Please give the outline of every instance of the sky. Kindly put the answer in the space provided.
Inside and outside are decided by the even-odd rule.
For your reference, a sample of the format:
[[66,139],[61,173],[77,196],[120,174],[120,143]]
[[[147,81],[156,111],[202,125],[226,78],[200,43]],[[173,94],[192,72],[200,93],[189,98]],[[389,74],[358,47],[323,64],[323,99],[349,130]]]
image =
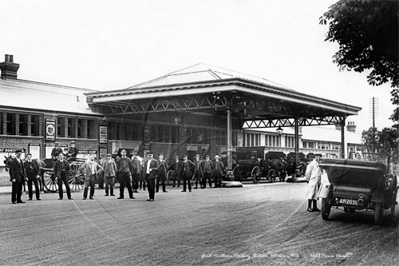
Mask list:
[[380,130],[393,124],[389,118],[394,108],[390,101],[390,84],[374,87],[367,83],[367,73],[340,71],[331,58],[338,49],[338,44],[324,41],[329,26],[319,24],[319,18],[336,0],[185,0],[62,0],[20,0],[16,1],[0,0],[0,31],[2,35],[0,45],[0,62],[4,61],[4,54],[13,54],[15,62],[20,64],[18,79],[29,80],[99,90],[123,89],[199,63],[204,63],[264,78],[288,87],[299,92],[363,108],[357,116],[349,116],[346,121],[354,121],[357,126],[356,131],[360,133],[373,125],[370,109],[371,98],[376,98],[378,103],[375,125]]

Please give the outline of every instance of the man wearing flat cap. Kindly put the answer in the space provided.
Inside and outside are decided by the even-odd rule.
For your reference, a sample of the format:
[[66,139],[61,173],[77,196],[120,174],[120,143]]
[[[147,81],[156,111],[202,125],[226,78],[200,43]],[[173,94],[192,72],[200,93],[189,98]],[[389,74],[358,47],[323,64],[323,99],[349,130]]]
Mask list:
[[203,180],[201,188],[206,188],[206,181],[208,180],[210,189],[212,186],[212,176],[213,163],[211,159],[210,161],[209,155],[206,155],[205,159],[202,163],[202,167],[201,167],[203,174]]
[[112,155],[107,153],[105,162],[103,164],[103,168],[105,183],[105,196],[115,196],[114,193],[114,187],[117,168],[115,161],[112,159]]
[[187,184],[188,182],[188,188],[190,193],[191,191],[191,181],[194,174],[195,168],[195,164],[191,161],[187,159],[189,158],[185,155],[183,158],[182,169],[181,176],[182,174],[183,182],[183,188],[182,192],[186,192]]
[[215,157],[215,161],[213,167],[213,177],[215,185],[213,186],[217,187],[221,187],[222,183],[222,178],[225,168],[225,167],[222,161],[220,161],[220,158],[217,154]]
[[160,153],[158,156],[158,166],[159,164],[157,171],[156,191],[158,194],[160,183],[162,186],[162,190],[163,192],[167,192],[166,189],[166,181],[167,171],[168,167],[166,161],[165,162],[163,153]]
[[22,164],[21,154],[22,150],[16,150],[15,154],[15,158],[11,159],[10,163],[9,164],[9,170],[10,180],[12,183],[12,191],[11,198],[12,204],[21,203],[26,203],[21,200],[22,190],[22,184],[23,186],[25,180],[26,174],[23,163]]
[[200,183],[200,187],[202,188],[202,181],[203,175],[202,166],[202,162],[199,154],[196,154],[194,162],[195,166],[194,175],[195,185],[194,189],[197,189],[198,187],[198,183]]
[[117,172],[118,180],[120,184],[120,195],[117,199],[124,199],[124,190],[125,186],[127,187],[130,199],[135,199],[133,196],[133,190],[131,184],[131,178],[133,170],[132,163],[131,159],[130,158],[126,156],[126,151],[124,148],[121,152],[121,157],[117,160],[116,165],[117,163]]
[[78,152],[78,148],[76,147],[76,143],[75,141],[71,141],[70,146],[68,150],[68,158],[69,156],[68,160],[71,161],[76,161],[76,159]]
[[57,142],[54,143],[55,147],[52,149],[51,156],[55,162],[56,161],[57,161],[59,154],[63,153],[63,152],[62,148],[59,147],[59,143]]

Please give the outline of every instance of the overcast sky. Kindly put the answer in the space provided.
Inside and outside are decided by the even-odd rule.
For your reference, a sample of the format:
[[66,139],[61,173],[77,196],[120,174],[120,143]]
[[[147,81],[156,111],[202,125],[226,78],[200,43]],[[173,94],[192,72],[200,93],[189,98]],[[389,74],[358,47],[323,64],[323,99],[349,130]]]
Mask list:
[[378,98],[379,105],[376,126],[381,129],[392,125],[389,117],[394,108],[390,101],[390,84],[377,87],[368,86],[366,77],[368,73],[340,72],[338,67],[332,63],[332,57],[338,48],[337,44],[324,41],[328,27],[320,25],[318,19],[336,0],[330,0],[178,0],[119,0],[37,1],[33,0],[19,1],[0,0],[0,31],[2,35],[0,45],[0,62],[4,61],[4,54],[14,54],[14,62],[21,64],[17,78],[98,90],[123,89],[198,63],[205,63],[232,70],[265,78],[300,92],[364,108],[358,115],[349,117],[346,121],[356,121],[358,133],[372,126],[369,104],[372,97]]

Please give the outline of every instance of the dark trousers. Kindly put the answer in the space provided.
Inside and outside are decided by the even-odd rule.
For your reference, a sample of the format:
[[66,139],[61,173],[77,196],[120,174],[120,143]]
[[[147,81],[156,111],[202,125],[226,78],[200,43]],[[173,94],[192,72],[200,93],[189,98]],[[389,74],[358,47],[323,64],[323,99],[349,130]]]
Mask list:
[[199,183],[201,187],[202,185],[201,174],[198,170],[194,177],[195,181],[195,188],[198,188],[198,183]]
[[155,194],[155,179],[148,179],[149,175],[147,175],[147,181],[149,196],[149,198],[154,200]]
[[161,183],[162,186],[162,191],[165,192],[166,190],[166,177],[164,176],[158,176],[156,183],[156,192],[159,192],[159,187]]
[[180,174],[175,174],[173,182],[173,187],[175,187],[176,180],[178,183],[178,187],[180,187],[181,181]]
[[23,179],[21,178],[22,180],[18,182],[19,181],[12,182],[12,189],[11,200],[14,204],[14,202],[18,202],[22,201],[21,199],[22,191]]
[[112,177],[110,176],[111,177],[107,177],[103,178],[105,179],[105,195],[109,195],[108,192],[109,191],[110,191],[110,195],[114,195],[114,191],[113,193],[114,188],[115,180],[113,176]]
[[36,199],[40,199],[40,191],[38,183],[37,176],[35,173],[29,173],[27,174],[28,178],[28,189],[29,199],[32,199],[33,195],[32,186],[32,182],[34,183],[35,189]]
[[210,189],[212,187],[212,183],[211,174],[209,172],[205,172],[207,173],[204,173],[204,175],[202,179],[202,187],[205,188],[206,188],[206,181],[209,180],[209,185]]
[[120,172],[119,175],[120,191],[120,197],[123,198],[124,198],[124,193],[125,185],[127,188],[129,193],[129,197],[132,198],[133,198],[133,192],[131,184],[130,173],[131,172]]
[[139,185],[140,191],[143,187],[143,190],[146,190],[146,181],[145,180],[141,180],[139,183]]
[[132,175],[133,185],[133,190],[136,191],[138,190],[139,186],[139,184],[140,174],[137,173]]
[[214,171],[213,175],[214,183],[215,183],[214,186],[217,187],[221,187],[222,183],[222,174],[218,171]]
[[66,192],[69,200],[71,198],[71,194],[68,180],[66,172],[62,172],[60,175],[60,178],[58,178],[59,194],[59,198],[62,199],[63,199],[63,190],[62,183],[64,183],[66,188]]
[[193,176],[189,176],[185,174],[187,173],[183,173],[183,191],[186,191],[187,184],[188,182],[188,188],[190,192],[191,190],[191,177]]
[[96,175],[94,174],[92,175],[91,175],[89,180],[86,180],[85,178],[85,185],[84,189],[83,198],[85,199],[87,198],[88,188],[90,185],[90,198],[93,198],[95,190],[95,181]]

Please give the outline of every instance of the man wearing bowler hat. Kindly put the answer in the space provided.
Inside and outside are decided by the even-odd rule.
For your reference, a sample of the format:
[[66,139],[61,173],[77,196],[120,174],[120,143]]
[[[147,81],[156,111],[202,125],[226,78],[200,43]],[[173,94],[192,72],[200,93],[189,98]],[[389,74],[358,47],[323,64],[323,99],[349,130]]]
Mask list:
[[9,170],[10,180],[12,183],[12,191],[11,198],[12,204],[21,203],[26,203],[21,200],[22,190],[22,184],[23,186],[25,180],[26,174],[22,161],[21,156],[21,150],[16,150],[15,153],[15,158],[11,159],[10,163],[9,164]]

